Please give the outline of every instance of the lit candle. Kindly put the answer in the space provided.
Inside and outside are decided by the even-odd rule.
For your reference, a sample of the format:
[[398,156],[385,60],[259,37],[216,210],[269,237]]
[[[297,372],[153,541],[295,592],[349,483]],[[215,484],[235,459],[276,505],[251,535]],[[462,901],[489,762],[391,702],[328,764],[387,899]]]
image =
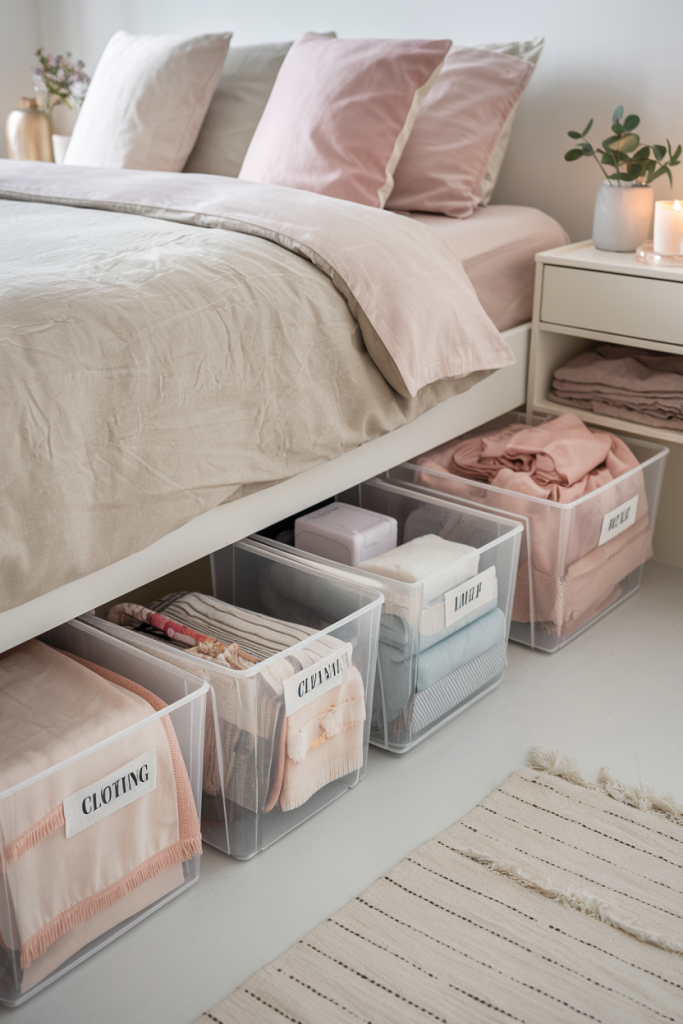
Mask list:
[[654,238],[653,247],[655,253],[665,255],[676,255],[683,254],[683,206],[679,200],[673,201],[658,201],[655,205],[654,228]]

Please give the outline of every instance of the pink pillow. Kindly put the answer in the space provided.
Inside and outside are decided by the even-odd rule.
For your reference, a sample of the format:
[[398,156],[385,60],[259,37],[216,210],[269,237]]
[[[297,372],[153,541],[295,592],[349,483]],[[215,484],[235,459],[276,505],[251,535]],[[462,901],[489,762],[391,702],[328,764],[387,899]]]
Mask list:
[[409,139],[395,172],[395,185],[387,207],[393,210],[433,212],[461,218],[470,216],[479,201],[482,182],[498,138],[533,72],[533,64],[526,60],[489,50],[466,47],[453,47],[446,58],[442,72],[419,112]]
[[401,40],[349,40],[331,39],[309,33],[302,36],[290,49],[284,61],[241,168],[239,179],[282,185],[382,208],[393,186],[393,174],[422,101],[438,75],[451,42],[445,41]]

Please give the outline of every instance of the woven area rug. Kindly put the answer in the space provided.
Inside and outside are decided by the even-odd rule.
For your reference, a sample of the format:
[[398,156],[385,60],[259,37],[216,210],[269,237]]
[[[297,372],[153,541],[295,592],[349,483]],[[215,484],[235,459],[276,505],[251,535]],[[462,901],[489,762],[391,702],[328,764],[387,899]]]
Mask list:
[[198,1024],[354,1024],[411,1024],[415,1022],[560,1024],[585,1021],[619,1024],[683,1022],[683,811],[672,800],[620,785],[603,768],[597,784],[587,784],[572,761],[534,750],[527,769],[515,773],[462,820],[417,849],[372,886],[200,1018]]

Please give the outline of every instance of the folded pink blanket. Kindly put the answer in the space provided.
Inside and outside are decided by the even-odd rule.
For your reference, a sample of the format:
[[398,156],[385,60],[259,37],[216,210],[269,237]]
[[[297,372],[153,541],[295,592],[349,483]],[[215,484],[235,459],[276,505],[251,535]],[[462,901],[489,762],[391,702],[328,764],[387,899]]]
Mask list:
[[530,427],[514,424],[498,432],[466,440],[455,446],[452,452],[453,471],[463,476],[534,497],[564,503],[570,503],[603,486],[639,464],[625,442],[614,435],[590,430],[574,414],[567,414]]
[[[446,444],[416,459],[422,470],[416,474],[416,482],[527,519],[529,528],[520,562],[513,612],[514,621],[536,621],[549,632],[566,636],[590,610],[603,606],[618,583],[653,554],[644,479],[638,461],[624,441],[608,432],[589,430],[574,414],[567,414],[532,428],[518,423],[490,433]],[[604,516],[637,495],[638,499],[635,525],[603,545],[599,544]],[[500,489],[493,492],[477,486],[477,480]]]
[[610,415],[655,426],[679,427],[683,422],[683,357],[623,346],[601,345],[595,351],[582,353],[555,372],[550,398],[562,403],[588,409],[603,415]]
[[[165,703],[135,682],[33,640],[0,656],[0,793],[38,776],[37,781],[1,801],[0,860],[9,885],[1,890],[12,902],[11,917],[1,913],[4,948],[18,952],[23,972],[37,963],[32,983],[80,948],[65,937],[78,930],[86,943],[138,909],[141,901],[129,898],[133,892],[146,886],[151,902],[182,882],[182,871],[169,871],[201,852],[201,837],[192,792],[179,745],[169,717],[151,718]],[[108,785],[109,776],[126,768],[145,754],[154,759],[156,787],[84,828],[67,834],[66,799],[92,786],[90,812],[97,801],[108,804],[126,791],[120,778]],[[75,755],[133,725],[138,727],[84,757],[70,761]],[[47,972],[38,963],[59,942],[62,948],[58,957],[51,953]],[[65,760],[66,766],[41,778],[41,774]],[[165,875],[161,888],[146,884]],[[122,917],[112,910],[121,902]]]

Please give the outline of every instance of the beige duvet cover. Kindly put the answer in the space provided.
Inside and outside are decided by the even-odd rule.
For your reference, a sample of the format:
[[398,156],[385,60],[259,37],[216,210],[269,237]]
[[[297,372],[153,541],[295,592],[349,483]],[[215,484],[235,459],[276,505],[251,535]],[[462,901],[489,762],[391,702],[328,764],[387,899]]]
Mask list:
[[305,193],[202,176],[38,166],[0,160],[0,488],[0,611],[13,607],[141,549],[206,510],[306,470],[397,427],[514,359],[483,310],[458,261],[425,227],[392,214]]

